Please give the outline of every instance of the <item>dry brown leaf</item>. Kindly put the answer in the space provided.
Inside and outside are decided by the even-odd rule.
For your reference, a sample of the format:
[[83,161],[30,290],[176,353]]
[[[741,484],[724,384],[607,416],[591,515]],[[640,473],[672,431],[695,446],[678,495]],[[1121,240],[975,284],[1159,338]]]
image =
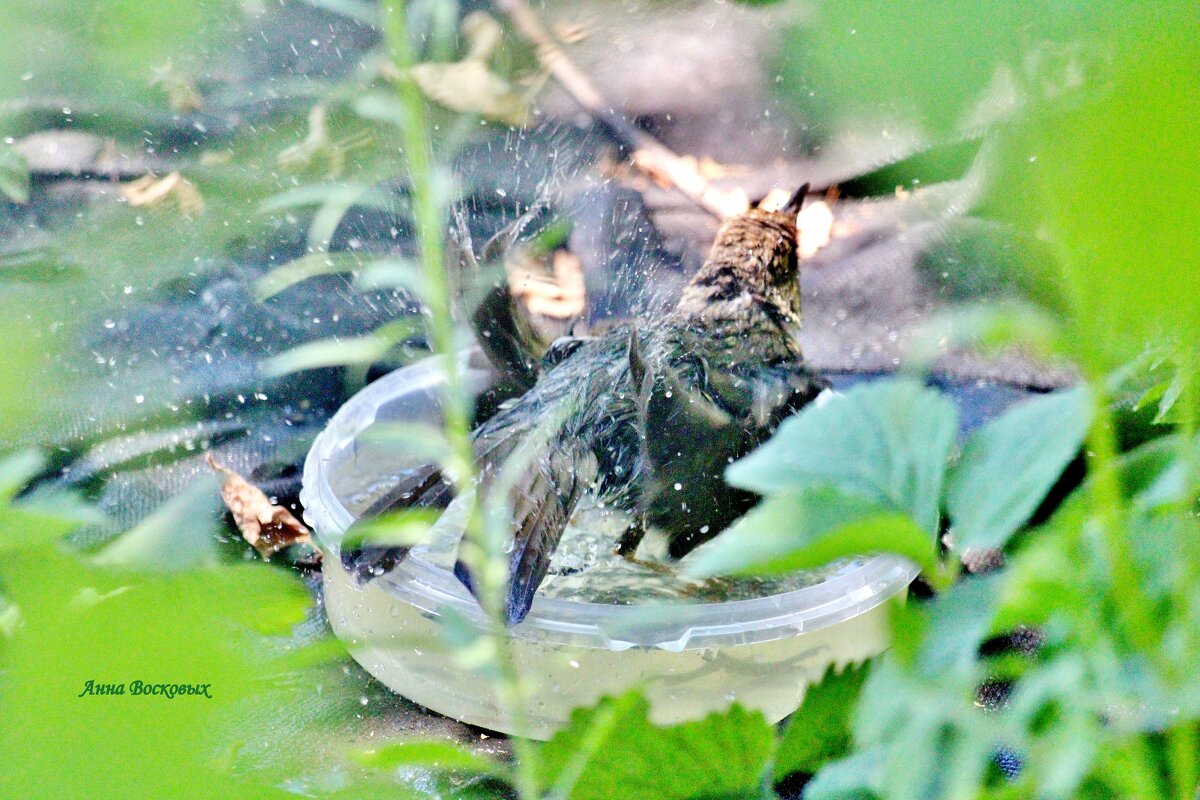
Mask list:
[[132,207],[156,207],[172,204],[185,215],[193,215],[201,213],[204,209],[204,199],[197,187],[178,172],[173,172],[162,178],[149,174],[120,186],[120,193]]
[[243,538],[259,552],[265,560],[280,551],[294,544],[312,544],[311,532],[291,512],[282,507],[272,504],[266,495],[233,470],[220,466],[210,453],[207,461],[213,469],[222,475],[221,496]]
[[799,240],[798,247],[801,258],[809,258],[830,242],[834,235],[834,217],[831,207],[824,199],[805,206],[799,211],[797,223],[799,231]]
[[583,41],[590,36],[590,32],[583,24],[560,21],[553,24],[553,30],[555,35],[563,44],[575,44]]
[[585,310],[586,294],[584,277],[579,257],[568,251],[560,249],[554,252],[551,265],[552,275],[522,267],[511,268],[508,274],[509,287],[513,295],[521,299],[532,313],[557,319],[569,319],[579,315]]
[[506,80],[492,72],[485,62],[474,60],[466,60],[447,64],[430,62],[413,66],[409,72],[421,91],[432,100],[454,111],[478,114],[513,125],[521,125],[527,120],[527,109],[523,99]]
[[509,82],[491,70],[487,64],[500,42],[504,30],[496,20],[484,12],[474,12],[464,17],[460,29],[468,44],[468,52],[462,60],[457,62],[429,62],[415,65],[408,72],[423,94],[432,100],[454,111],[472,113],[518,126],[523,125],[528,119],[527,104]]

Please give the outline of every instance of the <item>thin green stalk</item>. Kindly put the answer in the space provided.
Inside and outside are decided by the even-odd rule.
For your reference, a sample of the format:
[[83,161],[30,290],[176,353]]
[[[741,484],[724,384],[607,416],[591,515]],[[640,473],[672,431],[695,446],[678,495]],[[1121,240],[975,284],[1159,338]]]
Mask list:
[[1101,382],[1095,380],[1092,384],[1095,408],[1095,418],[1088,436],[1088,445],[1092,453],[1090,500],[1093,514],[1100,524],[1106,551],[1112,574],[1111,592],[1114,606],[1118,609],[1121,631],[1132,645],[1148,657],[1152,657],[1157,647],[1156,625],[1149,602],[1141,589],[1142,585],[1125,530],[1125,511],[1117,467],[1117,449],[1108,399]]
[[1200,794],[1200,776],[1197,762],[1200,745],[1195,724],[1188,722],[1170,730],[1167,735],[1167,753],[1174,793],[1173,800],[1195,800]]
[[[384,35],[393,61],[400,72],[396,88],[408,118],[401,132],[405,159],[408,166],[419,256],[426,283],[424,300],[430,313],[430,337],[434,352],[443,360],[446,377],[442,406],[446,437],[451,451],[449,461],[459,497],[471,497],[464,536],[484,548],[488,560],[505,558],[498,547],[490,547],[478,499],[474,491],[473,456],[470,434],[469,404],[461,382],[452,309],[453,293],[446,267],[443,234],[444,210],[435,177],[424,97],[407,73],[415,61],[408,34],[405,7],[392,0],[381,6]],[[524,711],[527,701],[502,612],[504,586],[489,578],[480,582],[481,602],[491,622],[489,631],[495,643],[496,690],[499,701],[513,723],[514,736],[512,740],[516,758],[515,784],[522,800],[534,800],[538,795],[538,749],[527,737],[528,725]]]

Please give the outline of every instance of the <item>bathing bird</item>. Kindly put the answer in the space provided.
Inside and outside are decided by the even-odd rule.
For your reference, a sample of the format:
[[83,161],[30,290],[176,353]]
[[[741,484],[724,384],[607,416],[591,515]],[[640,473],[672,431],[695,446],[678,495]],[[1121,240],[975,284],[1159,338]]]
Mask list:
[[[515,625],[527,615],[566,525],[585,497],[629,513],[632,521],[614,546],[617,552],[632,559],[647,528],[663,533],[670,558],[678,559],[722,531],[757,502],[755,494],[725,484],[724,469],[768,438],[782,420],[814,399],[828,384],[806,366],[797,337],[801,322],[797,218],[807,184],[776,211],[755,207],[722,223],[705,263],[687,283],[675,307],[657,318],[636,320],[595,336],[567,336],[554,341],[540,358],[533,354],[511,298],[501,290],[487,299],[473,320],[490,357],[507,379],[523,391],[472,432],[476,488],[485,503],[507,459],[524,446],[519,478],[506,489],[513,513],[506,605],[507,622]],[[445,507],[451,499],[451,484],[434,465],[412,472],[368,511],[370,517],[404,506]],[[354,573],[364,582],[385,572],[406,555],[404,547],[369,547],[350,558]],[[475,581],[460,561],[455,571],[469,588]]]

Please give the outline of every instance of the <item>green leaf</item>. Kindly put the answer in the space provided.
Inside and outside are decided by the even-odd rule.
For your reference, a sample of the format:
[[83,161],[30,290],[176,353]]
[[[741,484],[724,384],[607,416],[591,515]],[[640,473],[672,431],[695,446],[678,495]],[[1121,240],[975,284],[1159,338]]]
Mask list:
[[356,21],[368,27],[379,27],[381,20],[379,10],[377,6],[365,0],[303,0],[306,4],[335,13]]
[[1008,301],[1001,304],[981,304],[952,309],[936,314],[920,327],[905,349],[905,369],[911,372],[925,371],[939,358],[956,349],[973,348],[988,353],[999,352],[1017,345],[1036,356],[1050,357],[1063,351],[1062,324],[1052,313],[1026,302]]
[[964,446],[960,460],[950,469],[947,490],[947,506],[959,548],[1001,548],[1029,518],[1082,446],[1091,422],[1091,405],[1087,390],[1081,387],[1019,403],[972,434]]
[[0,501],[10,500],[30,482],[46,465],[46,456],[39,451],[30,449],[10,455],[0,461]]
[[259,205],[259,213],[266,213],[320,205],[355,205],[377,210],[388,211],[395,210],[396,198],[390,197],[375,186],[368,184],[338,183],[323,183],[298,187],[269,197]]
[[729,529],[688,557],[686,571],[693,575],[745,574],[760,575],[784,573],[821,566],[839,558],[886,552],[905,556],[927,571],[936,572],[935,541],[932,535],[919,527],[905,514],[889,511],[862,499],[824,487],[769,497]]
[[426,542],[430,529],[443,513],[438,509],[428,509],[412,508],[359,521],[353,524],[342,540],[342,547],[354,547],[364,544],[372,546],[413,546]]
[[869,665],[856,665],[835,673],[831,667],[822,681],[810,686],[806,691],[802,705],[790,718],[784,731],[775,756],[775,780],[780,781],[794,773],[815,773],[827,762],[846,756],[852,747],[851,717],[863,683],[870,669]]
[[29,201],[31,188],[30,172],[25,160],[15,148],[0,141],[0,194],[15,203],[24,204]]
[[393,93],[371,92],[362,96],[355,101],[353,106],[356,113],[367,119],[392,125],[398,128],[403,128],[411,124],[408,110]]
[[355,276],[355,284],[362,291],[397,288],[404,289],[420,297],[424,297],[428,292],[428,284],[425,276],[417,264],[399,259],[383,259],[366,264]]
[[352,273],[362,265],[362,256],[348,252],[315,252],[293,260],[271,271],[258,280],[255,286],[255,299],[261,302],[296,284],[313,277],[330,274]]
[[133,528],[102,549],[92,560],[96,565],[172,571],[211,565],[218,561],[216,534],[220,525],[221,503],[219,493],[220,478],[215,475],[205,475]]
[[394,743],[375,749],[363,751],[356,754],[356,760],[367,766],[384,769],[406,766],[441,771],[463,772],[477,775],[508,776],[510,770],[504,765],[450,741],[420,740]]
[[961,580],[926,606],[925,612],[928,616],[927,632],[920,649],[920,666],[929,675],[934,677],[952,671],[962,674],[970,674],[977,661],[978,649],[992,632],[1004,576],[998,573],[984,576],[970,576]]
[[363,435],[363,441],[375,445],[388,448],[391,452],[425,462],[438,462],[450,452],[450,445],[443,431],[436,426],[420,423],[380,422],[370,427]]
[[727,480],[736,486],[769,495],[815,486],[832,485],[846,493],[860,496],[889,510],[908,513],[924,529],[932,533],[938,530],[939,508],[948,455],[957,431],[957,411],[950,400],[910,379],[893,379],[857,386],[819,406],[811,405],[784,422],[768,442],[727,469]]
[[568,725],[541,747],[542,788],[561,800],[644,800],[681,800],[698,797],[721,797],[758,792],[774,743],[774,733],[761,714],[734,705],[726,712],[712,714],[702,720],[661,728],[648,721],[648,703],[638,694],[632,693],[616,698],[606,698],[593,708],[575,710]]
[[874,800],[883,796],[881,775],[884,758],[883,747],[873,747],[858,751],[846,758],[825,765],[804,788],[803,800]]
[[385,358],[399,342],[408,337],[415,331],[415,320],[403,319],[382,326],[366,336],[327,339],[306,343],[266,360],[261,367],[268,376],[276,377],[306,370],[354,364],[370,364]]

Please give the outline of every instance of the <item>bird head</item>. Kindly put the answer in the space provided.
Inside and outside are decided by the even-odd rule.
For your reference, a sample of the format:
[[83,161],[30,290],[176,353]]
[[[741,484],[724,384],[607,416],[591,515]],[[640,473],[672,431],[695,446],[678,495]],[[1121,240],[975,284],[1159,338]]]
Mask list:
[[797,258],[798,242],[797,216],[808,187],[806,183],[777,211],[756,206],[727,220],[719,229],[707,261],[692,280],[684,294],[681,306],[695,310],[712,303],[730,302],[747,292],[771,304],[794,324],[800,324],[800,290]]

